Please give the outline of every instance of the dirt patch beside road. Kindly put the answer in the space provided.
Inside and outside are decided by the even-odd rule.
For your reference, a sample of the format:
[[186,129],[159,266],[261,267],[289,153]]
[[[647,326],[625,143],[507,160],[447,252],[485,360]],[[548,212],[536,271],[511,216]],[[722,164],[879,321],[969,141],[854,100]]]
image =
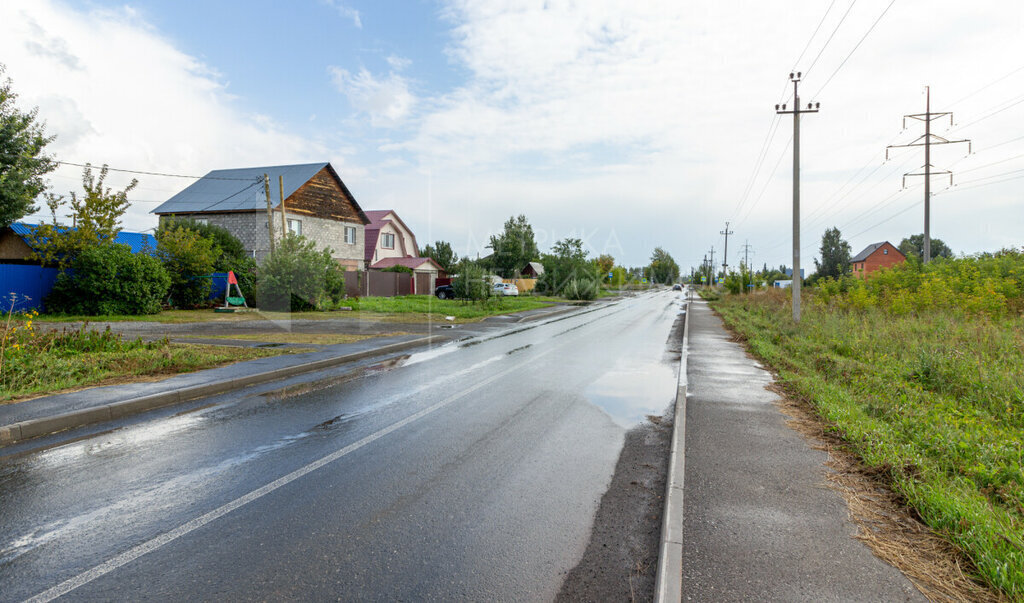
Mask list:
[[610,486],[602,499],[596,515],[590,541],[580,563],[568,573],[558,596],[557,601],[653,601],[671,433],[671,420],[654,416],[651,421],[629,431]]

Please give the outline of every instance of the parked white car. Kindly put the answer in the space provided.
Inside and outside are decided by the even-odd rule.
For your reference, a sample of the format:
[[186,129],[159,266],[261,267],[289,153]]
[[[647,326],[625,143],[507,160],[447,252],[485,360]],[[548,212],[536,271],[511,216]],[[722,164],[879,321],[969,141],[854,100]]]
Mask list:
[[518,296],[519,292],[517,286],[511,283],[495,283],[492,289],[493,295],[506,296]]

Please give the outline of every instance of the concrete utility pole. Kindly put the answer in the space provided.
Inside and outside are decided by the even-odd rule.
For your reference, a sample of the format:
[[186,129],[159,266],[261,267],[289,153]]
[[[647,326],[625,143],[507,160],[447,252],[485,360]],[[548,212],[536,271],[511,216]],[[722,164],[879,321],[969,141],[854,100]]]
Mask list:
[[748,241],[750,240],[745,240],[745,244],[743,245],[744,251],[744,265],[748,271],[750,269],[749,260],[749,253],[751,246]]
[[274,232],[273,223],[273,218],[269,180],[269,176],[265,172],[264,177],[264,185],[267,209],[269,244],[270,253],[273,254],[275,250]]
[[908,176],[924,176],[924,202],[923,263],[930,263],[931,255],[930,220],[930,178],[933,173],[944,174],[949,174],[952,186],[952,172],[948,170],[933,172],[930,160],[930,145],[938,144],[968,143],[968,155],[971,151],[971,141],[967,139],[951,141],[931,133],[930,125],[932,120],[949,115],[951,126],[953,122],[953,112],[942,112],[934,113],[930,111],[930,87],[926,85],[926,112],[922,114],[905,115],[903,119],[903,127],[906,128],[906,122],[908,118],[925,122],[925,134],[908,144],[900,145],[891,145],[886,148],[886,159],[889,159],[889,149],[894,148],[918,146],[925,146],[925,158],[924,171],[920,173],[906,173],[903,177],[903,187]]
[[279,175],[279,189],[281,212],[282,235],[282,239],[287,236],[288,232],[285,208],[285,201],[283,191],[283,175]]
[[726,221],[725,226],[725,230],[719,232],[725,236],[725,243],[723,255],[723,275],[727,277],[727,262],[728,240],[729,235],[734,234],[733,231],[729,231],[729,223],[730,222]]
[[781,114],[793,114],[793,120],[793,261],[792,298],[793,321],[798,323],[800,319],[800,299],[801,285],[800,262],[800,228],[799,195],[800,186],[799,171],[800,162],[799,157],[800,139],[799,132],[800,115],[804,113],[817,113],[821,103],[808,103],[806,110],[800,108],[800,99],[798,93],[798,84],[801,78],[801,72],[789,74],[794,87],[793,110],[786,110],[786,105],[776,105],[776,113]]
[[710,251],[710,261],[709,266],[711,274],[710,275],[710,284],[714,284],[715,279],[714,266],[714,250],[713,245]]

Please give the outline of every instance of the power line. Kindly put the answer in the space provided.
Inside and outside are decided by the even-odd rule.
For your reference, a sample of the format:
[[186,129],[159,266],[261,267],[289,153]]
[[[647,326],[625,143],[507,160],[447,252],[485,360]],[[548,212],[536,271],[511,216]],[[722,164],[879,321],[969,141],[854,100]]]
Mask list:
[[[944,194],[986,186],[1024,178],[1024,175],[1020,175],[1000,180],[967,186],[955,185],[936,194]],[[969,182],[977,182],[984,179],[970,180]],[[1007,172],[1011,174],[1016,172]],[[1017,170],[1018,172],[1023,170]]]
[[837,0],[832,0],[815,29],[804,48],[795,62],[793,67],[794,71],[798,68],[800,62],[813,40],[816,36],[825,20],[830,13],[836,1]]
[[804,72],[805,76],[809,74],[837,32],[858,0],[853,0],[823,46],[819,51],[812,63]]
[[951,107],[956,105],[966,100],[996,84],[1021,71],[1024,70],[1024,66],[1021,66],[989,83],[959,99],[950,104]]
[[904,209],[892,215],[868,228],[850,237],[851,238],[855,238],[860,236],[897,217],[913,209],[917,206],[915,202],[910,205]]
[[850,52],[833,72],[826,81],[818,90],[813,97],[818,97],[824,89],[832,80],[839,71],[852,56],[889,10],[895,2],[897,0],[891,0],[891,1],[867,31],[861,38]]
[[982,121],[1024,102],[1024,96],[1009,99],[1011,100],[1006,102],[1012,103],[1008,105],[985,115],[966,124],[957,126],[948,131],[952,132],[950,133],[958,131]]
[[[771,121],[753,170],[739,202],[733,212],[737,217],[745,204],[767,155],[770,144],[774,137],[778,127],[779,119],[778,114],[775,114]],[[830,4],[794,64],[794,71],[813,41],[837,0],[832,0]],[[786,96],[789,89],[789,82],[786,82],[779,96],[779,104],[788,103],[789,97]]]
[[967,184],[981,181],[999,177],[1008,175],[1013,174],[1024,172],[1024,168],[1001,173],[969,180],[959,183],[962,184]]
[[979,170],[984,168],[1014,160],[1019,158],[1024,157],[1024,154],[1018,154],[1018,155],[997,161],[992,162],[961,171],[961,173],[967,173]]
[[107,166],[97,166],[90,164],[84,164],[65,161],[57,161],[56,164],[73,166],[85,168],[91,168],[104,167],[109,171],[147,175],[196,179],[220,180],[243,181],[250,181],[250,178],[230,178],[206,176],[196,176],[156,172],[114,168]]
[[747,209],[744,215],[737,223],[737,227],[741,226],[751,214],[753,210],[760,201],[769,185],[774,178],[792,142],[793,138],[790,137],[783,149],[770,176],[765,182],[758,196],[752,204]]

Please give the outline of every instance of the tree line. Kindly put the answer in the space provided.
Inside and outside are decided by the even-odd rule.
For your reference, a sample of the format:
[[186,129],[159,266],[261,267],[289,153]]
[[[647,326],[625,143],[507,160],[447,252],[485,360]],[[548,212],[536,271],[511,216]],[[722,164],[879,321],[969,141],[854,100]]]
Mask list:
[[493,274],[504,279],[517,279],[532,261],[544,267],[534,289],[539,294],[585,300],[595,298],[602,287],[619,288],[644,284],[669,284],[678,282],[680,273],[679,266],[668,252],[659,247],[655,249],[647,266],[628,268],[616,264],[615,258],[609,254],[600,254],[592,257],[581,238],[569,237],[556,241],[548,252],[541,252],[537,244],[533,228],[524,214],[509,218],[504,224],[502,231],[489,237],[487,248],[492,252],[485,257],[474,259],[465,256],[460,259],[448,242],[438,241],[423,248],[420,254],[433,258],[447,273],[459,276],[453,284],[459,297],[474,298],[487,292],[478,292],[469,284],[473,281],[482,281],[486,274]]

